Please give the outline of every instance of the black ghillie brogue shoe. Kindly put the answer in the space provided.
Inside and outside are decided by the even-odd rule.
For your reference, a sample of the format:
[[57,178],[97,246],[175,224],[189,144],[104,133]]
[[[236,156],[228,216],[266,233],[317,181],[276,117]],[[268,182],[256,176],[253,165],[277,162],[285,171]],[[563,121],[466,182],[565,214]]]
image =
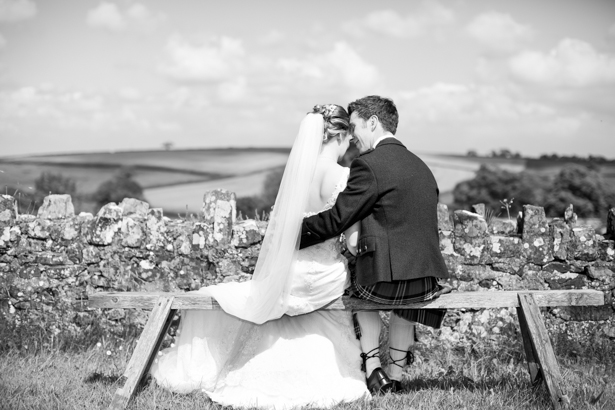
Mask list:
[[393,386],[392,384],[391,392],[394,394],[401,394],[405,393],[405,390],[402,385],[401,381],[396,380],[392,380]]
[[383,394],[390,391],[393,387],[393,382],[389,378],[382,368],[378,367],[371,374],[367,379],[367,386],[372,395]]
[[[398,363],[403,361],[405,364],[409,365],[413,364],[415,359],[413,352],[409,350],[406,352],[406,356],[401,359],[396,360],[390,359],[391,364],[395,365],[403,369],[404,366]],[[392,384],[391,392],[395,394],[401,394],[405,392],[401,382],[397,380],[392,380],[393,386]],[[405,351],[391,347],[389,349],[394,350],[401,352]]]

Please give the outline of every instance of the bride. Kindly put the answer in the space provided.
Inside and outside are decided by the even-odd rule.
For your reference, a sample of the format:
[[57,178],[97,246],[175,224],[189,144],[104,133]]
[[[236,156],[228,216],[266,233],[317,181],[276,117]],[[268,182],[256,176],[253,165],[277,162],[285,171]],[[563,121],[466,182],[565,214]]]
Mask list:
[[[350,280],[346,260],[341,254],[340,238],[334,238],[302,250],[298,250],[302,218],[331,208],[339,194],[346,186],[349,170],[336,164],[350,145],[349,116],[341,106],[331,104],[317,107],[303,119],[288,160],[252,280],[240,283],[226,283],[202,288],[198,292],[215,298],[223,310],[206,311],[192,310],[184,311],[175,346],[165,350],[152,367],[151,373],[158,384],[175,392],[203,391],[214,401],[223,405],[282,409],[307,406],[330,407],[338,403],[370,397],[360,365],[360,345],[354,333],[350,311],[317,310],[342,295]],[[356,246],[356,226],[346,232],[349,250]]]

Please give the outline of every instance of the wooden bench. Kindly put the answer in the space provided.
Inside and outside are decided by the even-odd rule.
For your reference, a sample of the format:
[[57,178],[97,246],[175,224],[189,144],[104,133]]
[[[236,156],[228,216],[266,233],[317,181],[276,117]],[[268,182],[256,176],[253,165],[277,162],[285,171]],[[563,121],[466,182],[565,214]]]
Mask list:
[[[563,381],[539,307],[604,305],[604,293],[593,290],[552,290],[550,291],[496,291],[451,293],[443,295],[432,301],[399,306],[382,305],[354,298],[344,297],[334,301],[322,308],[328,310],[381,310],[422,308],[427,309],[474,309],[515,307],[517,310],[523,343],[531,381],[534,386],[543,379],[550,395],[554,408],[558,409],[568,404],[569,400],[563,389]],[[211,298],[191,293],[153,293],[124,292],[120,293],[96,293],[88,296],[88,307],[96,308],[152,309],[151,314],[138,341],[129,363],[120,381],[123,386],[117,389],[109,409],[123,409],[127,406],[137,387],[147,374],[160,348],[161,343],[174,315],[177,310],[201,309],[205,310],[220,309],[219,305]]]

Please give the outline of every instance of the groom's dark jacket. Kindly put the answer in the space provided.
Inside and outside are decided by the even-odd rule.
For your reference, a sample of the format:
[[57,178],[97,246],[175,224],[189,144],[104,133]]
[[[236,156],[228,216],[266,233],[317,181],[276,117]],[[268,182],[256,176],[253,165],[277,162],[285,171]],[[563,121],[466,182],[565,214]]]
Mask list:
[[304,219],[302,227],[301,248],[313,245],[340,234],[359,220],[361,228],[357,249],[356,276],[358,284],[366,286],[379,282],[406,280],[430,276],[445,278],[450,276],[440,251],[437,217],[438,188],[434,176],[424,162],[408,150],[401,142],[394,138],[384,138],[374,150],[362,154],[352,162],[347,187],[338,197],[332,209]]

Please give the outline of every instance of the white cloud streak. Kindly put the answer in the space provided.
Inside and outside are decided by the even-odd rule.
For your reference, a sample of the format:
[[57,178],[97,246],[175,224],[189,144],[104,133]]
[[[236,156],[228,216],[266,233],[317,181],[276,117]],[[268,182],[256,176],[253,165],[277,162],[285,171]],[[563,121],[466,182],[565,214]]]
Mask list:
[[0,21],[11,22],[15,22],[29,19],[34,17],[37,13],[37,4],[30,0],[0,0]]
[[98,6],[88,11],[86,18],[87,24],[94,28],[107,30],[113,32],[120,32],[129,29],[133,29],[139,31],[151,31],[165,21],[166,17],[163,13],[152,11],[142,4],[138,3],[133,4],[125,10],[121,10],[115,3],[107,2],[101,2]]
[[520,81],[542,86],[558,87],[583,87],[599,85],[615,85],[615,57],[612,55],[599,53],[589,44],[580,40],[566,38],[560,41],[556,47],[547,53],[536,51],[523,51],[509,60],[509,67],[514,78]]
[[345,22],[343,28],[347,33],[358,36],[362,36],[366,35],[370,32],[377,33],[393,37],[404,38],[420,36],[433,29],[445,26],[454,22],[455,16],[453,11],[437,2],[433,1],[424,1],[416,11],[405,16],[400,15],[398,12],[389,9],[371,12],[362,19]]
[[533,37],[533,30],[528,26],[516,22],[510,15],[493,11],[479,15],[466,26],[466,32],[481,44],[491,51],[502,52],[513,52],[519,49],[522,45]]
[[161,71],[171,79],[182,82],[215,82],[228,80],[236,76],[245,66],[245,51],[241,40],[228,37],[216,37],[200,42],[191,42],[180,35],[175,34],[169,39],[165,49],[169,62],[161,67]]

